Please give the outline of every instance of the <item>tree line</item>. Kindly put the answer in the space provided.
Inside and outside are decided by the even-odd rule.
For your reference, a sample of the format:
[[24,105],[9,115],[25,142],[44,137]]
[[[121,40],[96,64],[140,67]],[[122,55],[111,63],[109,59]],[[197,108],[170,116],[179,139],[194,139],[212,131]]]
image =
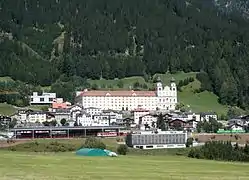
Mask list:
[[227,141],[228,142],[222,141],[208,141],[210,142],[206,142],[204,146],[202,146],[199,148],[192,148],[189,152],[188,157],[200,159],[220,160],[225,161],[236,161],[249,162],[249,145],[247,144],[246,143],[245,147],[241,147],[236,143],[234,147],[231,142]]
[[248,48],[249,26],[248,20],[244,18],[236,11],[225,14],[214,6],[212,1],[198,0],[192,0],[187,3],[181,0],[157,0],[153,1],[145,0],[118,0],[114,2],[110,0],[95,1],[87,0],[75,1],[59,0],[18,0],[18,2],[12,1],[0,1],[0,14],[1,18],[0,27],[0,64],[0,76],[10,76],[14,79],[37,85],[43,85],[66,86],[70,89],[72,85],[56,82],[62,73],[68,77],[77,76],[83,78],[98,79],[102,78],[111,79],[132,76],[151,76],[157,73],[184,71],[185,72],[200,72],[198,78],[202,83],[201,90],[211,91],[218,95],[221,103],[245,108],[249,108],[249,83],[247,77],[249,73],[249,52]]

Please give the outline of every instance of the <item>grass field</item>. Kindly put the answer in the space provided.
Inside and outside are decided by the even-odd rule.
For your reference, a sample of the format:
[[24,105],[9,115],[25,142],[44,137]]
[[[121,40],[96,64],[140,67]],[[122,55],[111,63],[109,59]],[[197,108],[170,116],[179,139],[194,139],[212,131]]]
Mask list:
[[127,179],[132,180],[180,180],[184,179],[189,180],[196,180],[200,179],[207,180],[224,180],[249,179],[249,164],[217,162],[184,158],[185,157],[169,156],[120,156],[116,158],[106,157],[83,157],[77,156],[73,153],[43,154],[31,153],[27,154],[27,153],[0,151],[0,180],[69,180],[83,179],[86,180],[123,180]]

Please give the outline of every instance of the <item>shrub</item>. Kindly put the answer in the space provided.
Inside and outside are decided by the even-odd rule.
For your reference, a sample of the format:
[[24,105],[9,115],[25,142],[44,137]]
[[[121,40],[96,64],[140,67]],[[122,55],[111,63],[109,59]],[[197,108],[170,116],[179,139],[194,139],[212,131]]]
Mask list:
[[123,145],[119,145],[119,147],[117,149],[117,153],[121,155],[126,155],[128,151],[128,147],[126,145],[122,144]]
[[16,151],[16,148],[14,147],[9,147],[9,150],[12,151]]
[[67,142],[62,142],[55,140],[54,140],[50,142],[48,141],[47,143],[46,141],[42,142],[35,141],[21,144],[19,144],[13,147],[9,147],[8,150],[12,151],[16,151],[33,152],[60,152],[73,151],[77,150],[80,146],[80,144],[71,143]]
[[87,138],[83,146],[81,147],[88,148],[93,148],[106,149],[106,145],[100,140],[93,137],[88,137],[90,138]]
[[191,149],[189,152],[188,157],[200,159],[200,151],[198,149],[192,148]]
[[186,143],[186,147],[191,147],[193,144],[193,138],[188,138]]

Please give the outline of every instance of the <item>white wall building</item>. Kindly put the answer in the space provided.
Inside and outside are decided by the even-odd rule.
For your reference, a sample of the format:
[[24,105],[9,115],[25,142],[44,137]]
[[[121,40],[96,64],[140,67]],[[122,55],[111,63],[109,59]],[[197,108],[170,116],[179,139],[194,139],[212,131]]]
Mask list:
[[91,115],[87,113],[80,113],[82,114],[78,114],[76,118],[77,124],[83,126],[92,126],[93,124],[93,120]]
[[17,121],[21,122],[25,122],[27,119],[27,113],[30,111],[24,110],[18,110],[18,112],[17,112],[13,115],[12,116],[12,120],[13,118],[17,119]]
[[123,113],[110,110],[103,110],[103,112],[102,110],[100,114],[105,115],[109,115],[115,118],[116,119],[120,119],[118,120],[123,119]]
[[32,112],[28,114],[27,115],[27,122],[34,123],[38,122],[41,123],[46,121],[47,120],[47,116],[45,112]]
[[153,117],[147,114],[150,114],[150,111],[142,108],[138,108],[136,109],[132,112],[133,114],[134,119],[134,123],[139,124],[139,121],[140,117],[142,121],[141,123],[142,125],[147,124],[151,126],[152,124],[152,122],[156,122],[157,120],[157,118],[155,117]]
[[81,113],[83,109],[80,105],[75,105],[71,107],[70,110],[70,120],[75,121],[76,121],[76,119],[77,115]]
[[[77,113],[76,116],[76,121],[79,125],[86,126],[108,126],[112,124],[112,123],[116,123],[118,119],[122,119],[123,117],[121,113],[110,111],[100,111],[100,113],[96,113],[96,111],[90,111],[92,114],[89,113],[89,110],[87,113],[87,108],[80,112],[82,113]],[[92,108],[91,108],[92,110],[94,109]]]
[[93,118],[94,125],[97,126],[107,126],[111,125],[112,122],[116,122],[115,116],[108,115],[104,115],[100,114],[101,115],[95,115],[91,118]]
[[86,108],[84,109],[86,112],[87,113],[91,115],[91,116],[94,115],[99,114],[103,111],[99,108],[91,107]]
[[205,121],[203,120],[209,121],[209,118],[213,118],[214,120],[218,120],[218,117],[216,113],[210,112],[204,112],[206,113],[201,113],[200,116],[201,121]]
[[162,109],[163,110],[174,110],[177,102],[177,90],[175,81],[172,78],[170,85],[163,87],[162,82],[159,80],[155,91],[136,91],[130,90],[132,91],[98,91],[100,90],[92,91],[88,91],[87,89],[82,92],[76,92],[77,97],[76,98],[76,102],[80,104],[85,108],[94,107],[106,110],[108,109],[117,110],[133,110],[140,106],[150,110]]
[[243,130],[244,130],[243,126],[242,126],[238,124],[234,124],[228,127],[230,128],[228,129],[236,131]]
[[159,131],[158,129],[158,133],[155,133],[151,131],[142,131],[138,133],[127,134],[126,143],[128,147],[136,148],[141,149],[153,149],[172,148],[185,148],[186,146],[187,136],[187,132],[179,131]]
[[33,94],[30,98],[30,104],[33,105],[39,105],[52,104],[53,102],[56,98],[56,93],[43,93],[40,95],[39,96],[38,92],[33,92]]
[[53,113],[55,117],[55,119],[59,124],[62,119],[66,119],[67,121],[70,120],[70,113],[71,112],[67,111],[62,112],[64,111],[60,111],[56,112],[53,112]]

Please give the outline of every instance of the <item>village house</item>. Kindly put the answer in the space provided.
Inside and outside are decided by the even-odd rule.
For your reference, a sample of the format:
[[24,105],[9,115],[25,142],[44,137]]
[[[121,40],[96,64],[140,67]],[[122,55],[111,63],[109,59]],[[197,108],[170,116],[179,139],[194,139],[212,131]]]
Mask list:
[[91,107],[86,108],[84,109],[86,112],[87,113],[91,115],[91,116],[94,115],[99,114],[103,111],[99,108]]
[[226,129],[235,131],[239,131],[244,130],[244,126],[240,124],[234,123],[235,124],[231,124],[226,127]]
[[81,113],[76,115],[76,121],[79,126],[91,126],[93,125],[93,121],[92,117],[89,113],[83,112]]
[[56,98],[52,104],[52,111],[58,109],[67,109],[71,107],[71,103],[69,102],[65,102],[64,103],[63,98],[57,98],[57,100]]
[[210,117],[211,118],[215,120],[218,120],[218,115],[216,113],[212,112],[202,112],[201,114],[200,112],[200,117],[201,121],[205,121],[203,120],[209,121]]
[[0,125],[4,126],[2,125],[7,126],[8,126],[11,121],[11,117],[3,115],[0,115]]
[[61,120],[64,119],[67,121],[71,120],[70,119],[70,109],[66,108],[68,109],[57,109],[50,113],[52,113],[55,117],[55,119],[59,124]]
[[148,124],[150,127],[152,124],[152,123],[157,121],[157,118],[150,115],[150,111],[146,109],[139,107],[132,111],[132,115],[134,120],[134,123],[138,125],[142,125],[142,126],[146,124]]
[[56,93],[47,93],[43,92],[40,96],[38,93],[39,92],[33,92],[33,93],[30,97],[30,104],[33,105],[51,105],[54,101],[56,98]]
[[36,122],[42,123],[47,121],[49,122],[53,120],[55,120],[55,116],[51,113],[47,112],[35,111],[31,112],[30,111],[27,115],[27,120],[25,121],[32,123],[38,123]]
[[186,120],[176,119],[172,119],[174,120],[170,120],[169,123],[169,128],[175,130],[187,130],[194,131],[192,130],[196,129],[197,123],[197,121],[193,120]]

